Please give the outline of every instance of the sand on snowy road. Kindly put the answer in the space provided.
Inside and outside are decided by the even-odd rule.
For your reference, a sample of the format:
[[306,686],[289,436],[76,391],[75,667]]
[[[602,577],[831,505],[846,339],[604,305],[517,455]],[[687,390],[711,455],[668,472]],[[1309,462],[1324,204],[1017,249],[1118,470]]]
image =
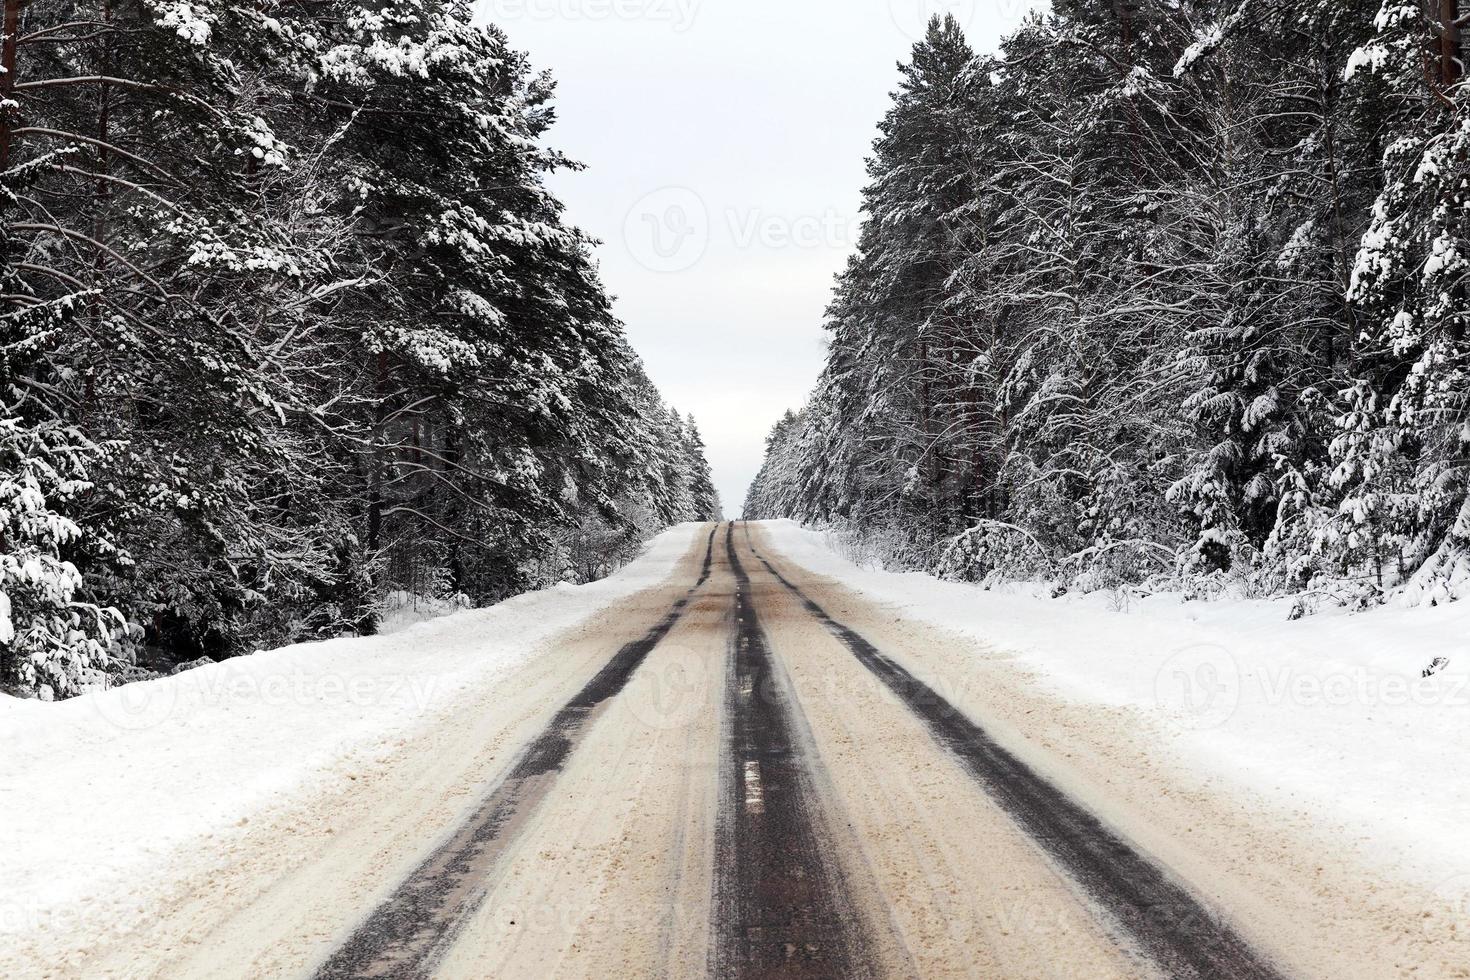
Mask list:
[[[1216,794],[1159,762],[1127,715],[1068,703],[1030,683],[1002,654],[904,618],[783,556],[758,525],[703,529],[663,584],[635,594],[558,637],[504,678],[466,696],[359,781],[258,826],[219,871],[99,950],[17,975],[216,978],[430,976],[461,980],[561,977],[946,977],[1117,980],[1150,977],[1464,978],[1464,960],[1416,921],[1426,896],[1317,856],[1289,818]],[[1184,907],[1189,922],[1156,921]]]

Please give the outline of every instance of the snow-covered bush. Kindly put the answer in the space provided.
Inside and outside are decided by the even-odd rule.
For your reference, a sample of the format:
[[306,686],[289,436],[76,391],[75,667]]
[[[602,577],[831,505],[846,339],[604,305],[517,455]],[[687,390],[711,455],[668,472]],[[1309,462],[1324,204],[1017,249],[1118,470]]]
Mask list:
[[952,539],[941,556],[936,571],[941,578],[955,581],[988,582],[998,579],[1022,579],[1047,580],[1053,577],[1056,567],[1047,550],[1032,534],[1016,526],[988,520]]
[[[92,487],[86,479],[87,464],[103,452],[73,431],[54,425],[29,428],[19,419],[0,419],[0,682],[46,699],[68,696],[79,692],[106,662],[109,643],[124,624],[119,613],[80,600],[84,583],[75,565],[63,556],[67,548],[83,543],[84,529],[61,511]],[[89,544],[107,546],[94,536]]]

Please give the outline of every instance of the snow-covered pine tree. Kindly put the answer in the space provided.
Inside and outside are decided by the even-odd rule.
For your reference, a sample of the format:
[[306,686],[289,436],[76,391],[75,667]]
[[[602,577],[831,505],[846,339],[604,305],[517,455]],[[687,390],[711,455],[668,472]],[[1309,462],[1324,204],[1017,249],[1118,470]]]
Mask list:
[[112,543],[64,515],[92,488],[87,476],[106,451],[75,431],[53,423],[30,427],[19,418],[0,419],[0,691],[36,692],[46,700],[73,695],[101,679],[109,649],[125,627],[121,613],[85,601],[82,578],[72,558],[113,554]]
[[1470,133],[1465,121],[1465,80],[1459,4],[1451,2],[1426,10],[1405,0],[1385,0],[1375,20],[1376,34],[1353,53],[1346,70],[1365,99],[1380,98],[1391,135],[1383,155],[1383,184],[1357,256],[1348,296],[1363,309],[1362,330],[1351,371],[1354,377],[1334,452],[1338,465],[1333,478],[1345,495],[1337,519],[1323,531],[1324,545],[1345,564],[1347,574],[1366,577],[1380,587],[1408,583],[1411,599],[1431,602],[1463,597],[1470,586],[1470,473],[1465,462],[1470,440],[1470,341],[1467,336],[1470,301],[1466,293],[1467,173]]
[[943,353],[952,275],[967,255],[963,243],[971,234],[975,176],[968,135],[979,118],[980,92],[989,84],[953,17],[935,18],[908,62],[900,66],[901,79],[870,159],[863,207],[865,222],[857,255],[839,280],[829,315],[833,364],[823,381],[852,435],[833,447],[843,454],[829,458],[832,479],[847,481],[871,521],[899,528],[931,544],[958,523],[958,502],[964,498],[952,452],[954,397],[946,383],[952,373]]
[[700,433],[696,419],[692,414],[686,418],[682,443],[688,462],[688,471],[690,475],[691,521],[717,521],[723,518],[723,509],[718,492],[714,484],[711,467],[706,456],[706,445]]
[[[15,624],[116,605],[157,658],[190,659],[373,627],[373,610],[390,589],[462,594],[485,601],[562,576],[558,541],[588,512],[638,541],[682,515],[638,515],[628,501],[646,499],[645,440],[687,455],[682,422],[651,433],[640,426],[639,369],[589,260],[590,242],[566,223],[543,178],[569,162],[543,145],[553,87],[495,29],[471,26],[468,8],[401,1],[368,9],[346,2],[264,8],[133,0],[72,4],[13,4],[0,111],[4,309],[0,314],[0,409],[17,447],[0,473],[51,532],[15,543],[78,573],[42,595],[5,588]],[[47,646],[49,662],[93,667],[102,655],[128,654],[133,640],[76,628],[70,654]],[[21,675],[19,643],[48,634],[26,627],[2,644],[9,684]],[[71,667],[66,682],[30,669],[25,685],[75,693]]]
[[[97,560],[82,567],[84,590],[110,593],[130,618],[156,628],[183,598],[214,623],[193,638],[228,621],[256,586],[240,568],[241,555],[258,548],[249,529],[251,471],[273,465],[258,419],[270,401],[252,381],[260,356],[236,311],[220,298],[236,299],[240,283],[273,263],[274,257],[233,236],[234,216],[247,211],[250,169],[279,164],[280,147],[264,121],[235,104],[243,83],[233,48],[212,43],[218,18],[199,7],[153,2],[74,4],[38,0],[25,6],[14,46],[6,48],[11,105],[5,117],[5,332],[24,346],[23,358],[13,358],[6,411],[33,426],[62,421],[92,443],[120,446],[92,464],[95,487],[71,518],[112,536],[137,562]],[[34,332],[49,317],[58,328]]]
[[[1369,163],[1412,115],[1360,80],[1345,88],[1341,70],[1371,29],[1365,9],[1308,0],[1273,6],[1225,1],[1190,5],[1069,0],[1024,23],[994,60],[974,59],[973,105],[950,142],[969,170],[962,206],[945,198],[947,168],[931,160],[935,181],[904,183],[902,165],[874,166],[889,205],[838,285],[828,366],[809,406],[774,433],[748,512],[846,524],[866,533],[930,527],[915,490],[933,489],[916,461],[939,461],[961,504],[956,513],[978,524],[950,554],[990,564],[971,573],[1055,574],[1089,588],[1173,569],[1250,573],[1253,588],[1299,590],[1331,564],[1374,565],[1427,528],[1433,541],[1453,539],[1459,477],[1446,440],[1460,418],[1453,370],[1420,398],[1440,420],[1439,467],[1416,469],[1419,442],[1384,435],[1390,413],[1399,425],[1415,382],[1402,356],[1356,387],[1347,384],[1351,366],[1375,363],[1371,348],[1357,344],[1364,291],[1348,292],[1350,257],[1382,180]],[[951,245],[940,290],[905,289],[903,299],[924,311],[922,334],[902,332],[916,318],[871,289],[916,252],[906,217],[938,213],[970,219]],[[1379,17],[1389,32],[1411,22],[1418,40],[1366,48],[1359,63],[1385,64],[1390,50],[1418,57],[1425,49],[1421,20]],[[1453,279],[1459,269],[1450,250],[1425,238],[1417,267]],[[1338,496],[1371,472],[1384,491],[1329,520]],[[921,379],[927,379],[944,438],[921,439]],[[1343,416],[1337,486],[1327,480],[1334,414]],[[1393,562],[1412,572],[1430,558],[1421,541]],[[917,335],[927,341],[929,373],[910,370]],[[1429,566],[1459,567],[1452,547]],[[893,116],[885,132],[919,133]],[[1443,32],[1431,32],[1443,75]]]
[[1346,210],[1362,203],[1365,150],[1343,96],[1339,64],[1366,26],[1361,13],[1301,5],[1243,17],[1239,7],[1225,7],[1176,65],[1176,114],[1191,121],[1192,167],[1169,200],[1174,233],[1168,236],[1186,338],[1178,367],[1193,390],[1183,405],[1198,441],[1188,455],[1186,471],[1172,493],[1199,531],[1189,558],[1198,571],[1230,569],[1243,559],[1273,587],[1304,586],[1314,573],[1307,545],[1321,515],[1330,415],[1326,396],[1336,390],[1354,314],[1345,297],[1348,241],[1358,232]]
[[1342,72],[1353,50],[1372,33],[1372,10],[1362,4],[1302,3],[1260,9],[1260,19],[1227,20],[1222,39],[1242,46],[1242,55],[1261,62],[1260,126],[1270,145],[1262,222],[1272,240],[1281,244],[1272,274],[1290,283],[1279,302],[1291,341],[1284,353],[1288,369],[1277,389],[1282,408],[1273,425],[1263,429],[1262,451],[1271,458],[1277,512],[1262,554],[1261,583],[1269,591],[1300,591],[1326,572],[1315,534],[1329,518],[1336,494],[1330,483],[1330,454],[1339,398],[1359,330],[1359,312],[1347,297],[1354,254],[1381,183],[1378,162],[1383,150],[1374,97],[1353,96]]

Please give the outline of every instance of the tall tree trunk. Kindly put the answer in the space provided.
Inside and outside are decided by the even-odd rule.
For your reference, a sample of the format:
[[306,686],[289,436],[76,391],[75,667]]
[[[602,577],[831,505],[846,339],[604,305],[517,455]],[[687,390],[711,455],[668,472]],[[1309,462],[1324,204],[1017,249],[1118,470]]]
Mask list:
[[373,437],[368,518],[368,553],[373,556],[380,550],[381,544],[384,503],[383,484],[385,477],[385,453],[388,376],[388,354],[380,351],[376,359],[376,382],[377,402],[374,408],[375,420]]
[[1462,70],[1459,48],[1458,0],[1439,0],[1440,12],[1439,65],[1440,84],[1447,90],[1457,84],[1461,80]]
[[[461,542],[457,537],[450,537],[449,542],[448,566],[450,577],[451,592],[464,594],[466,584],[466,573]],[[444,447],[444,459],[446,478],[452,481],[460,464],[461,456],[460,440],[458,431],[452,423],[445,428]],[[449,511],[445,515],[446,526],[460,529],[460,524],[453,519],[458,515],[452,512],[457,506],[450,495]]]
[[[23,0],[4,0],[3,42],[0,46],[0,65],[4,70],[0,77],[0,101],[12,100],[16,81],[17,58],[20,14]],[[0,172],[7,170],[10,163],[16,110],[12,108],[0,109]]]
[[[96,136],[98,141],[96,166],[98,175],[95,192],[95,212],[93,228],[93,239],[100,244],[96,247],[93,263],[93,284],[99,293],[91,302],[94,335],[102,336],[103,303],[100,295],[104,288],[103,280],[107,270],[107,251],[101,246],[106,243],[108,232],[108,214],[113,187],[107,178],[110,172],[110,134],[112,86],[108,83],[99,84],[97,129]],[[97,70],[99,75],[105,78],[113,75],[113,39],[110,33],[101,41]],[[85,388],[86,396],[81,409],[81,416],[84,422],[96,402],[96,379],[95,368],[88,366]],[[102,7],[102,20],[109,30],[113,17],[113,0],[104,0]]]
[[[1121,60],[1119,66],[1120,83],[1126,84],[1135,67],[1133,50],[1134,32],[1133,16],[1137,11],[1137,0],[1124,0],[1118,5],[1121,33]],[[1130,130],[1129,162],[1135,173],[1140,172],[1143,164],[1142,137],[1142,125],[1137,106],[1139,100],[1131,98],[1123,100]]]
[[1321,51],[1323,117],[1326,123],[1324,147],[1328,160],[1334,245],[1335,294],[1341,313],[1341,323],[1333,324],[1330,317],[1323,317],[1327,325],[1322,340],[1324,364],[1328,372],[1336,368],[1339,350],[1337,339],[1338,332],[1343,336],[1342,351],[1345,355],[1356,332],[1356,313],[1349,296],[1354,246],[1349,242],[1348,219],[1345,214],[1342,170],[1336,133],[1339,116],[1337,95],[1339,91],[1341,71],[1331,59],[1329,51]]
[[[1454,107],[1455,101],[1449,93],[1462,79],[1463,67],[1460,56],[1459,0],[1440,0],[1439,76],[1443,97]],[[1452,314],[1447,319],[1447,330],[1451,339],[1457,342],[1464,338],[1464,317]],[[1452,309],[1463,310],[1463,289],[1457,286],[1454,290],[1456,300]]]
[[943,520],[940,496],[943,474],[941,462],[938,456],[934,422],[935,410],[931,369],[930,349],[927,339],[921,338],[919,342],[920,400],[920,422],[925,462],[922,471],[926,474],[931,496],[929,504],[933,530],[938,534]]

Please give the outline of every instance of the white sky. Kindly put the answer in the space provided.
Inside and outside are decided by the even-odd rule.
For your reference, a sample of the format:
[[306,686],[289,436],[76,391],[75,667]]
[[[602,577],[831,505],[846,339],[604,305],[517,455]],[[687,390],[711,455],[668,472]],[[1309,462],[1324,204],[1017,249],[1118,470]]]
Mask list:
[[598,253],[603,276],[636,349],[668,401],[699,419],[727,512],[735,516],[762,459],[765,435],[784,410],[801,406],[824,364],[822,318],[834,277],[855,245],[865,159],[897,77],[896,68],[933,12],[955,12],[977,50],[991,50],[1033,4],[1030,0],[477,0],[477,13],[505,28],[513,43],[558,78],[558,121],[549,142],[590,168],[555,178],[553,188],[568,205],[568,219],[605,243]]

